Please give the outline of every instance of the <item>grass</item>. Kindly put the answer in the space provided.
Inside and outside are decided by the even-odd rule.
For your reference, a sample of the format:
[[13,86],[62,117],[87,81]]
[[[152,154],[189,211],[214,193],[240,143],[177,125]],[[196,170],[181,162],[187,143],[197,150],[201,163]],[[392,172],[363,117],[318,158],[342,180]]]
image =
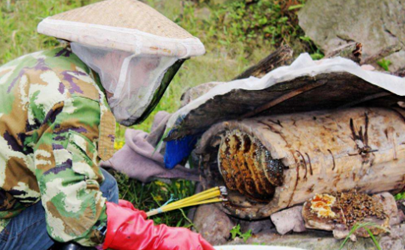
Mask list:
[[[126,175],[114,173],[114,176],[117,180],[119,188],[120,197],[128,200],[132,202],[136,208],[146,211],[159,207],[171,198],[180,199],[190,196],[194,194],[194,184],[188,181],[183,180],[167,183],[160,181],[155,181],[149,184],[145,184],[129,179]],[[164,223],[173,226],[192,227],[192,222],[187,217],[185,212],[182,210],[178,210],[168,213],[163,213],[152,217],[156,224]]]
[[248,239],[252,237],[252,229],[249,229],[247,232],[243,233],[240,230],[240,224],[239,224],[235,226],[230,230],[231,235],[231,239],[233,240],[238,237],[244,239],[242,240],[246,243]]
[[96,2],[95,0],[25,0],[2,0],[0,3],[0,33],[2,34],[0,37],[0,65],[25,54],[40,50],[52,48],[58,45],[57,39],[38,34],[36,31],[36,26],[43,18],[74,8],[79,7],[85,4]]
[[350,231],[348,235],[342,242],[339,248],[339,250],[343,249],[343,248],[349,239],[351,235],[352,235],[359,229],[363,228],[366,230],[373,242],[376,247],[376,249],[381,250],[381,247],[379,243],[372,232],[371,232],[370,228],[378,228],[386,231],[387,232],[391,232],[387,229],[379,226],[375,223],[371,222],[364,222],[362,223],[358,223],[354,224]]
[[[149,4],[193,34],[199,37],[206,46],[207,51],[206,55],[188,60],[182,67],[153,113],[145,122],[132,128],[149,131],[154,115],[159,111],[175,112],[180,105],[180,98],[183,92],[192,87],[202,83],[213,81],[228,81],[232,79],[245,69],[257,62],[281,44],[288,44],[294,48],[297,53],[312,49],[307,42],[299,39],[303,34],[297,24],[295,9],[299,9],[302,5],[302,1],[289,0],[273,1],[259,1],[260,5],[248,4],[243,0],[200,0],[191,1],[167,0],[163,1],[155,0],[144,0]],[[0,65],[25,54],[41,50],[49,49],[59,45],[58,41],[54,38],[41,35],[36,32],[36,26],[44,18],[71,9],[99,1],[97,0],[1,0],[0,5]],[[156,181],[149,184],[143,184],[130,179],[122,174],[114,173],[119,184],[120,198],[126,199],[134,203],[136,207],[147,211],[160,206],[173,195],[176,198],[180,199],[194,194],[194,184],[187,181],[178,181],[166,183]],[[185,215],[188,210],[180,210],[156,216],[152,219],[157,223],[165,223],[169,225],[191,227],[191,223]],[[122,126],[117,126],[117,148],[122,147],[126,128]]]

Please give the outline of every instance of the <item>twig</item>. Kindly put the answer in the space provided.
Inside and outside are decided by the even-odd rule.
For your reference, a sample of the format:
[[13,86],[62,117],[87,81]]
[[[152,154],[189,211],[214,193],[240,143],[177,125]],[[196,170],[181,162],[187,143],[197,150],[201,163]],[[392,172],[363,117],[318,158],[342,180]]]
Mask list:
[[233,79],[235,80],[240,79],[247,78],[251,76],[258,77],[260,77],[274,69],[278,67],[283,66],[289,64],[292,59],[293,51],[290,47],[286,46],[281,46],[283,47],[280,47],[275,51],[255,65],[246,70],[235,78]]

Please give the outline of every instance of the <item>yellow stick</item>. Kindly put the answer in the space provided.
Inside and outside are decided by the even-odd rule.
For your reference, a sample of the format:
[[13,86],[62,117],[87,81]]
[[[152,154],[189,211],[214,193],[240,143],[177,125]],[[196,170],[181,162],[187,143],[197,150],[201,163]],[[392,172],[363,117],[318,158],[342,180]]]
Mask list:
[[215,196],[220,196],[220,192],[218,188],[218,190],[212,189],[199,193],[194,195],[183,199],[178,201],[173,202],[167,205],[165,206],[167,206],[180,203],[187,202],[193,200],[200,200],[208,198],[217,197]]
[[196,196],[194,196],[184,199],[171,203],[163,207],[168,207],[175,206],[186,203],[191,202],[196,202],[220,196],[220,192],[219,191],[216,191],[212,192]]
[[197,205],[211,203],[224,201],[220,198],[216,197],[217,198],[214,198],[197,202],[194,202],[184,203],[179,206],[167,208],[168,207],[164,207],[161,209],[165,212],[175,209],[183,208],[184,207],[193,206]]
[[185,207],[198,205],[223,201],[223,199],[219,197],[225,193],[226,196],[226,189],[218,187],[214,187],[214,188],[209,189],[194,195],[175,202],[169,204],[153,210],[147,212],[147,216],[149,217],[157,214],[174,210]]
[[186,207],[199,205],[211,203],[221,202],[224,201],[220,198],[215,198],[203,201],[202,201],[195,203],[191,203],[183,204],[182,206],[172,207],[171,208],[161,207],[161,211],[160,211],[157,209],[152,210],[146,213],[148,217],[164,212],[167,212],[182,208]]

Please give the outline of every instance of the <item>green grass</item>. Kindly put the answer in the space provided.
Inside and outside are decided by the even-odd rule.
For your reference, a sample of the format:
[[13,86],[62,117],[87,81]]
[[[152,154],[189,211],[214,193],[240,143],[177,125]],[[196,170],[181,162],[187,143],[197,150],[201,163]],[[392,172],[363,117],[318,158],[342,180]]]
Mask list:
[[376,247],[376,249],[381,250],[381,247],[379,243],[372,232],[371,232],[370,228],[377,228],[385,231],[389,233],[390,231],[387,229],[377,225],[376,223],[370,222],[364,222],[362,223],[357,223],[354,225],[353,226],[350,231],[346,238],[343,240],[339,248],[339,250],[343,249],[343,248],[347,242],[350,238],[350,236],[354,234],[357,230],[363,228],[366,230],[373,242]]
[[243,233],[240,230],[240,224],[239,224],[235,226],[230,230],[231,238],[233,240],[238,237],[244,239],[242,240],[246,243],[248,239],[252,237],[252,229],[249,229],[247,232]]
[[[120,198],[124,198],[131,201],[136,208],[146,211],[160,207],[162,205],[171,198],[180,199],[190,196],[194,194],[194,185],[192,182],[183,180],[167,183],[160,181],[156,181],[145,185],[139,182],[130,179],[126,176],[121,174],[115,173],[115,177],[118,183],[120,195]],[[183,210],[178,210],[167,213],[160,214],[153,216],[153,220],[158,224],[163,223],[174,226],[178,226],[189,227],[193,225]]]
[[28,53],[34,52],[40,50],[51,48],[59,44],[54,38],[41,35],[36,32],[36,27],[39,22],[48,16],[52,15],[74,8],[97,1],[93,0],[20,0],[2,0],[0,3],[0,49],[0,65],[6,62]]
[[396,200],[405,200],[405,192],[403,192],[396,194],[395,197]]
[[[217,0],[184,1],[174,0],[146,0],[146,2],[199,38],[206,46],[207,51],[206,55],[188,60],[182,67],[153,113],[146,121],[139,125],[133,126],[134,129],[149,131],[154,115],[161,110],[172,112],[176,111],[180,105],[180,98],[183,92],[189,88],[205,82],[216,81],[228,81],[232,79],[245,69],[257,62],[281,44],[287,44],[293,47],[297,53],[312,48],[298,38],[304,34],[297,26],[294,11],[270,1],[260,1],[260,6],[252,5],[246,6],[245,1]],[[54,38],[41,35],[36,32],[36,26],[45,17],[95,2],[98,0],[1,0],[0,5],[0,65],[25,54],[40,50],[49,49],[59,45],[58,41]],[[169,199],[172,194],[177,198],[189,196],[194,193],[194,184],[186,181],[178,181],[167,184],[156,182],[144,185],[121,174],[115,173],[119,185],[121,197],[134,203],[139,209],[148,210],[155,208]],[[185,211],[176,211],[154,217],[155,223],[164,223],[174,226],[191,226],[185,215]],[[125,127],[117,126],[117,134],[118,146],[124,142]],[[208,15],[200,15],[203,9]]]

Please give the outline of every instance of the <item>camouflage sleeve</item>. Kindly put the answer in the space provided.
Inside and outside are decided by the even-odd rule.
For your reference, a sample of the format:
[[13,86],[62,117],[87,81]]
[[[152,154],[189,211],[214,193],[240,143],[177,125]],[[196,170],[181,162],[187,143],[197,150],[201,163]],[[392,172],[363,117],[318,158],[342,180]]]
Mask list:
[[98,166],[99,158],[97,152],[97,146],[99,134],[100,114],[100,103],[93,99],[80,96],[75,96],[56,103],[48,111],[38,97],[31,104],[31,111],[35,117],[40,117],[41,130],[38,134],[38,138],[34,148],[35,170],[36,177],[40,188],[42,204],[46,211],[47,228],[48,232],[53,239],[60,242],[75,241],[84,246],[94,246],[102,243],[97,228],[106,224],[105,201],[99,188],[104,178]]

